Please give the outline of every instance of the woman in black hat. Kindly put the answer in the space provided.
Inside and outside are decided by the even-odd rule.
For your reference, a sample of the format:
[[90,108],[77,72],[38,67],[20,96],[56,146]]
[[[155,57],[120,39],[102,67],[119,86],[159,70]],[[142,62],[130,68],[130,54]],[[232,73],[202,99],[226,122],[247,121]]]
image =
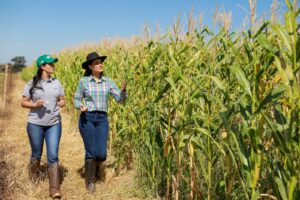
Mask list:
[[102,164],[106,159],[106,151],[109,128],[109,124],[107,115],[108,107],[108,96],[112,95],[118,103],[123,103],[127,97],[126,90],[126,82],[122,83],[121,91],[117,86],[113,80],[103,75],[104,67],[103,62],[108,57],[99,55],[95,52],[87,54],[86,61],[81,65],[85,70],[84,76],[79,81],[74,100],[75,106],[76,108],[82,110],[79,119],[79,128],[81,136],[82,136],[85,148],[85,181],[87,190],[91,192],[95,191],[95,185],[96,173],[100,169]]

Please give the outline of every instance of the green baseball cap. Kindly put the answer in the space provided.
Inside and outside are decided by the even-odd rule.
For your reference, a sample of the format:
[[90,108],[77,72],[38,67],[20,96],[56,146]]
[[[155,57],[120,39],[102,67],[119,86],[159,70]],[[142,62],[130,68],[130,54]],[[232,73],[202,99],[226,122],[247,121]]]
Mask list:
[[44,64],[53,63],[58,61],[58,59],[56,58],[54,58],[48,55],[43,55],[39,57],[36,62],[37,66],[40,67]]

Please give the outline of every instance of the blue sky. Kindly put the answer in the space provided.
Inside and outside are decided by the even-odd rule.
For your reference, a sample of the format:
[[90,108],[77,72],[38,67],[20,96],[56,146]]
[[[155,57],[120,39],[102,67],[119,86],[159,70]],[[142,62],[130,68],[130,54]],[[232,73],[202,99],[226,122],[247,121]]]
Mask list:
[[[212,14],[217,5],[224,4],[225,10],[232,12],[232,30],[236,30],[242,27],[243,20],[249,13],[249,7],[248,0],[159,0],[89,0],[0,0],[0,63],[5,63],[10,62],[10,59],[16,56],[26,56],[27,64],[31,64],[39,55],[46,54],[66,48],[89,42],[98,42],[105,37],[116,37],[114,36],[128,37],[141,34],[143,30],[143,26],[147,23],[151,32],[155,32],[156,23],[160,25],[162,32],[172,25],[179,14],[182,18],[183,24],[189,13],[194,7],[194,15],[197,16],[202,12],[204,25],[212,26]],[[273,0],[257,0],[257,15],[270,15],[270,6]],[[284,0],[276,0],[283,6]]]

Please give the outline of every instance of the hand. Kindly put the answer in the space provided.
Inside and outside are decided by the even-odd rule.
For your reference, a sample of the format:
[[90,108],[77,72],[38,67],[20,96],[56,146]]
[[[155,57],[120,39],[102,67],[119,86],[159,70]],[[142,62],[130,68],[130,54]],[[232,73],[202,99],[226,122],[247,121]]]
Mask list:
[[127,85],[126,81],[123,81],[121,87],[121,89],[124,93],[126,90],[126,85]]
[[88,109],[82,105],[81,107],[80,105],[80,108],[81,112],[85,112],[89,110]]
[[64,107],[65,105],[65,100],[59,100],[58,103],[59,108],[60,107]]
[[34,107],[37,108],[42,107],[44,105],[45,101],[43,100],[37,100],[35,103]]

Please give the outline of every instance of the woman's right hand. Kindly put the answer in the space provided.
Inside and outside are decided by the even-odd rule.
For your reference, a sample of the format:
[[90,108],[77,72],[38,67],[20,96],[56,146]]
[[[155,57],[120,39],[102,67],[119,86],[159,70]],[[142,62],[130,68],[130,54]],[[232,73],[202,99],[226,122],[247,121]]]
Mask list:
[[43,106],[45,102],[44,100],[37,100],[35,103],[35,108],[38,108]]
[[85,112],[89,110],[88,109],[82,105],[80,107],[81,112]]
[[43,106],[45,102],[43,101],[45,100],[37,100],[36,102],[32,102],[29,97],[23,96],[22,98],[21,105],[23,108],[27,108],[32,109],[38,108]]

